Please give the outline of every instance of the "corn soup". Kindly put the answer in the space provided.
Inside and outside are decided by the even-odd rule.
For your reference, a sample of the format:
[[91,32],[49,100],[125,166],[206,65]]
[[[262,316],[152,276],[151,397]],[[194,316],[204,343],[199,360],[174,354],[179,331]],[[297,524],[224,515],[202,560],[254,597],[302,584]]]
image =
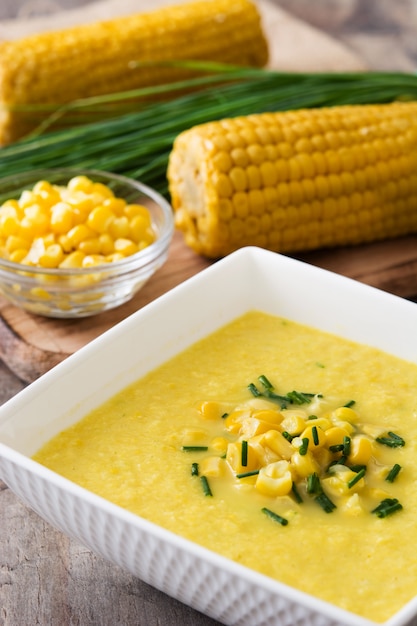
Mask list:
[[371,620],[383,623],[415,595],[417,580],[417,562],[410,547],[416,542],[417,468],[415,460],[417,445],[417,365],[354,342],[258,311],[249,312],[190,347],[101,405],[78,423],[56,436],[34,456],[35,460],[97,494],[157,524],[248,567]]

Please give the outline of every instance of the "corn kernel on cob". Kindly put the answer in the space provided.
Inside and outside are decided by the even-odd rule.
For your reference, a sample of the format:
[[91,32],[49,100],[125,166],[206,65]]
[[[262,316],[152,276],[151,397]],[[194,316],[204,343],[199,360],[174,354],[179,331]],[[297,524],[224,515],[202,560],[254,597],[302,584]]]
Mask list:
[[147,62],[193,60],[208,60],[243,65],[264,66],[268,57],[267,45],[256,6],[249,0],[200,0],[195,2],[176,5],[146,13],[34,35],[19,40],[0,43],[0,146],[9,143],[21,136],[41,121],[34,111],[25,113],[22,109],[25,105],[53,104],[58,105],[80,98],[117,92],[170,82],[188,75],[183,70],[160,66],[136,67],[135,62]]
[[178,228],[184,232],[186,243],[197,252],[211,258],[221,257],[242,246],[254,245],[280,252],[288,252],[371,242],[417,232],[417,102],[399,102],[382,105],[353,105],[254,115],[204,124],[190,129],[178,135],[171,152],[168,167],[169,188]]

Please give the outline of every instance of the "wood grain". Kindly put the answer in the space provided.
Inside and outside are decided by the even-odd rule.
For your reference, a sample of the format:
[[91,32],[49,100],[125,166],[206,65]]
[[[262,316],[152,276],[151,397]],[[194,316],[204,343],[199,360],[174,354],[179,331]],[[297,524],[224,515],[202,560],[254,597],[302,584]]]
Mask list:
[[364,283],[404,298],[414,298],[417,294],[417,236],[413,235],[402,238],[349,248],[341,248],[307,253],[298,257],[299,259],[349,277]]
[[161,592],[95,555],[77,541],[72,540],[53,528],[32,511],[26,508],[0,480],[0,494],[2,505],[0,512],[1,557],[0,576],[0,625],[5,626],[115,626],[176,626],[188,624],[192,626],[214,626],[217,622],[170,598]]

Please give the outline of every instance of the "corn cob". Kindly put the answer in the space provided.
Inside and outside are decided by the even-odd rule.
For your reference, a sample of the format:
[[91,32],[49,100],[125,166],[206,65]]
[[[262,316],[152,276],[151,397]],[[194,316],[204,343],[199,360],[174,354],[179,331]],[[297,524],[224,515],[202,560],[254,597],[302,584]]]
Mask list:
[[[171,82],[189,75],[184,69],[174,69],[163,64],[155,66],[157,62],[189,60],[207,60],[249,66],[262,66],[267,62],[268,51],[257,8],[250,0],[208,0],[173,6],[146,13],[75,27],[60,31],[48,32],[0,44],[0,146],[10,143],[32,129],[40,120],[32,105],[57,105],[86,97],[118,92]],[[28,104],[32,111],[23,111]],[[137,65],[145,62],[143,67]]]
[[254,245],[280,252],[291,252],[346,245],[352,245],[386,239],[417,232],[417,102],[397,102],[392,104],[370,105],[349,105],[238,117],[196,126],[178,135],[170,155],[168,167],[168,181],[177,228],[184,232],[186,243],[197,252],[210,258],[219,258],[244,245]]

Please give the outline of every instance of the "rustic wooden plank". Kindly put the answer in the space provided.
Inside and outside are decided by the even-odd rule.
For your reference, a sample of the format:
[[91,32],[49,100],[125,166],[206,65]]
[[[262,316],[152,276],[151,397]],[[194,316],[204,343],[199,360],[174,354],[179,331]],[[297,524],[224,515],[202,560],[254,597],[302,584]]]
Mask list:
[[324,251],[316,251],[297,256],[298,258],[312,264],[346,276],[404,298],[414,298],[417,294],[417,236],[412,235],[397,239],[349,248],[341,248]]
[[43,626],[116,626],[173,626],[189,624],[195,626],[214,626],[217,622],[162,593],[92,553],[85,547],[54,529],[28,508],[0,481],[0,535],[1,555],[0,578],[0,625],[5,626],[29,626],[36,624]]

